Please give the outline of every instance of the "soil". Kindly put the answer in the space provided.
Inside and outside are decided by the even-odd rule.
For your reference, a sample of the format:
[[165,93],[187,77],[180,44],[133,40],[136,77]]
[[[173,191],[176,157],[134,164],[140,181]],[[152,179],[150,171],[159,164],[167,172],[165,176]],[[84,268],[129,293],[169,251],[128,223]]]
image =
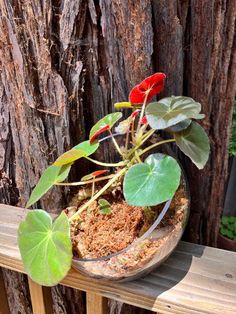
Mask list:
[[[122,250],[132,243],[146,231],[148,230],[158,216],[163,207],[163,204],[150,208],[145,208],[128,205],[123,199],[121,194],[117,195],[108,194],[102,197],[111,203],[112,212],[109,214],[102,214],[97,201],[93,202],[88,211],[84,211],[81,216],[82,222],[79,223],[75,222],[71,224],[71,232],[74,256],[82,258],[96,258],[118,252]],[[184,187],[182,185],[176,193],[172,201],[171,205],[157,229],[170,230],[170,228],[178,228],[179,224],[183,221],[184,212],[183,208],[187,205],[188,201]],[[161,237],[155,244],[155,248],[160,244],[164,237]],[[142,255],[149,254],[143,250]],[[85,202],[83,201],[78,205],[81,206]],[[152,249],[150,246],[148,250]]]
[[[158,265],[170,254],[181,238],[183,230],[187,220],[189,203],[188,198],[184,184],[181,184],[172,201],[170,207],[161,222],[153,232],[149,235],[144,234],[150,227],[154,222],[163,208],[164,204],[148,208],[127,205],[123,198],[121,189],[118,189],[115,193],[111,193],[101,196],[111,204],[112,210],[110,214],[103,214],[98,205],[97,201],[93,202],[89,209],[83,212],[81,216],[83,222],[75,222],[71,224],[71,233],[74,257],[72,266],[83,273],[95,278],[102,278],[106,280],[131,280],[149,272]],[[78,193],[73,199],[73,207],[68,210],[69,217],[76,209],[85,203],[84,196],[88,191],[86,190]],[[143,234],[144,238],[139,239]],[[111,254],[112,256],[106,257]]]

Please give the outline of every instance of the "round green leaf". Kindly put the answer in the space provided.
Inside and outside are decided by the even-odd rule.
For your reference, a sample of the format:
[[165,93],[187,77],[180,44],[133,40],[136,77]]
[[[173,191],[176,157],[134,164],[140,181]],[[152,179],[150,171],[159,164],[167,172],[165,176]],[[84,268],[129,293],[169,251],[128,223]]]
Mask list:
[[195,102],[192,98],[188,97],[180,96],[173,96],[171,97],[164,98],[157,102],[151,103],[147,106],[146,110],[146,114],[148,122],[153,129],[165,129],[187,119],[195,118],[198,119],[202,118],[205,116],[200,114],[201,108],[201,103]]
[[189,127],[181,132],[174,134],[176,142],[177,145],[184,154],[186,154],[199,169],[202,169],[205,165],[209,157],[210,148],[209,141],[208,137],[203,128],[197,123],[193,121]]
[[58,166],[52,165],[50,166],[44,171],[37,184],[33,190],[28,201],[25,207],[29,207],[40,199],[54,184],[60,182],[64,181],[67,177],[69,173],[71,168],[71,164],[66,164],[68,165]]
[[173,196],[176,191],[178,187],[180,182],[181,170],[176,160],[168,155],[158,154],[151,155],[146,159],[144,163],[135,165],[130,168],[126,174],[124,178],[124,196],[128,204],[132,205],[141,206],[153,206],[161,203],[168,200]]
[[58,166],[62,166],[62,165],[74,162],[76,160],[77,160],[82,157],[86,157],[92,154],[96,151],[99,146],[99,143],[90,143],[90,141],[85,141],[81,143],[73,147],[73,148],[59,156],[55,162],[54,161],[54,165]]
[[89,135],[89,139],[91,139],[95,133],[101,129],[103,127],[107,125],[109,125],[111,129],[116,122],[122,117],[122,113],[120,112],[116,112],[107,115],[98,121],[92,128]]
[[166,129],[166,131],[173,133],[179,132],[187,128],[191,124],[192,120],[191,119],[187,119],[185,120],[180,122]]
[[21,222],[18,231],[18,243],[22,259],[26,272],[32,279],[34,281],[41,285],[47,286],[51,286],[55,285],[65,277],[71,266],[72,256],[72,246],[70,238],[70,227],[68,219],[63,211],[58,218],[53,222],[51,216],[43,210],[33,210],[28,213],[24,221]]

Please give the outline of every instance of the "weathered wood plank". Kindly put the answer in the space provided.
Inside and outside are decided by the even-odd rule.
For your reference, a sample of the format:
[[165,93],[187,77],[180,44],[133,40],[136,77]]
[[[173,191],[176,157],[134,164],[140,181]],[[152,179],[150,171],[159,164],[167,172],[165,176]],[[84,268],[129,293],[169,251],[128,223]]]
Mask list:
[[92,292],[87,292],[86,295],[86,313],[89,314],[107,314],[108,312],[107,299],[99,295]]
[[[95,312],[93,300],[99,303],[96,306],[96,310],[101,312],[105,308],[103,299],[107,298],[119,301],[163,314],[168,313],[180,314],[184,313],[189,314],[211,313],[230,314],[236,313],[236,253],[226,251],[188,243],[181,242],[173,254],[167,260],[163,265],[144,278],[132,282],[124,283],[118,283],[106,282],[90,279],[71,269],[67,276],[60,284],[88,292],[87,306],[91,314]],[[5,216],[7,223],[0,224],[0,266],[20,272],[24,272],[17,245],[17,227],[20,221],[28,211],[20,208],[16,208],[4,205],[0,205],[0,213],[7,209]],[[39,291],[40,295],[43,293]]]

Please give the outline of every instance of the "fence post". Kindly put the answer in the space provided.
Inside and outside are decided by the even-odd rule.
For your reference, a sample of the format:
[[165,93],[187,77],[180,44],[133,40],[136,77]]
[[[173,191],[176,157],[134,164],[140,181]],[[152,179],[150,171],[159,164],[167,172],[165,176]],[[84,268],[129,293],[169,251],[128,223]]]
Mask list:
[[107,314],[108,312],[107,302],[107,298],[105,298],[96,294],[92,292],[87,292],[86,295],[86,302],[87,314]]
[[33,312],[33,314],[53,314],[52,303],[52,299],[51,294],[49,288],[45,287],[43,287],[40,285],[36,283],[30,278],[28,276],[29,287]]

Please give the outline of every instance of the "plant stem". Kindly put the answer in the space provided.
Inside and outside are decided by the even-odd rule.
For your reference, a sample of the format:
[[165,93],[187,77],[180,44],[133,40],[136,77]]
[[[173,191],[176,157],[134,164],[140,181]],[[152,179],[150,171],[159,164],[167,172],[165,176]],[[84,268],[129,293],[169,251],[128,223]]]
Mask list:
[[171,139],[167,140],[164,140],[149,146],[150,147],[145,148],[140,154],[139,152],[139,156],[140,156],[147,152],[155,147],[159,146],[160,145],[172,142],[175,142],[175,139]]
[[106,163],[95,160],[87,156],[85,156],[83,157],[94,163],[98,165],[104,166],[107,167],[115,167],[124,166],[128,163],[124,161],[123,161],[116,163]]
[[102,180],[107,180],[114,177],[114,174],[112,174],[107,176],[106,176],[92,180],[82,181],[76,182],[66,183],[60,182],[62,183],[57,183],[54,185],[63,186],[77,186],[89,184],[95,182],[104,181]]
[[154,129],[149,130],[147,133],[146,133],[143,135],[142,140],[140,144],[141,145],[149,138],[154,134],[156,130]]
[[[112,137],[122,136],[125,134],[117,133],[112,133],[112,136],[111,135],[109,135],[100,139],[98,142],[100,143],[106,140],[112,138],[110,137],[114,136]],[[130,131],[129,132],[130,134]]]
[[76,213],[69,218],[69,221],[71,221],[84,211],[87,207],[107,190],[115,181],[125,173],[127,169],[125,168],[124,168],[121,170],[113,176],[113,178],[102,187],[100,191],[95,194],[92,198],[81,207],[79,209]]
[[123,157],[123,155],[118,144],[113,135],[110,129],[107,131],[109,132],[112,139],[113,143],[119,154]]
[[132,120],[131,131],[132,140],[133,144],[135,140],[134,137],[134,129],[135,123],[135,119]]
[[135,155],[136,159],[139,163],[142,163],[142,160],[141,160],[139,155],[137,151],[135,151]]
[[95,196],[94,195],[95,189],[95,176],[92,181],[94,182],[92,182],[92,186],[91,197]]
[[128,132],[126,134],[125,147],[125,153],[129,152],[128,151],[129,137],[129,132],[130,134],[129,130],[130,130],[130,126],[129,124],[129,128]]
[[141,124],[142,119],[144,115],[144,111],[146,106],[148,95],[150,93],[146,93],[144,101],[142,107],[140,116],[137,129],[136,133],[139,131]]
[[127,157],[129,158],[137,149],[145,143],[147,139],[153,135],[156,130],[152,129],[148,131],[145,135],[144,137],[143,135],[142,141],[136,146],[132,149],[130,151]]

